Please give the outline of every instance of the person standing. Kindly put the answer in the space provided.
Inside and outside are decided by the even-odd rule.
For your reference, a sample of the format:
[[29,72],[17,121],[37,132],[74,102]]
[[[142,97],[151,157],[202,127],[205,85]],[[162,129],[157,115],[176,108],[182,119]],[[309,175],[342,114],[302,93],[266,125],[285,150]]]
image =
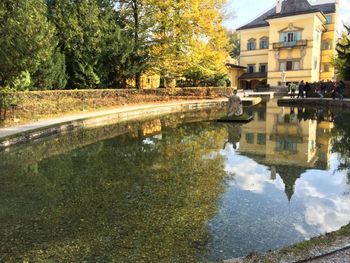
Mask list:
[[295,98],[296,85],[295,84],[291,82],[290,84],[289,82],[289,88],[291,92],[291,98]]
[[341,80],[338,85],[337,87],[337,91],[339,95],[340,100],[343,100],[344,99],[344,95],[345,83]]
[[298,95],[297,99],[298,98],[304,98],[304,85],[305,87],[304,82],[303,80],[299,83],[298,92],[299,90]]
[[326,86],[323,80],[322,80],[319,87],[318,93],[321,98],[324,98],[326,89]]
[[332,86],[331,90],[331,94],[333,101],[336,97],[337,89],[337,86],[335,82]]
[[308,94],[311,89],[311,87],[309,83],[307,81],[304,87],[305,93],[305,98],[309,97],[308,96]]

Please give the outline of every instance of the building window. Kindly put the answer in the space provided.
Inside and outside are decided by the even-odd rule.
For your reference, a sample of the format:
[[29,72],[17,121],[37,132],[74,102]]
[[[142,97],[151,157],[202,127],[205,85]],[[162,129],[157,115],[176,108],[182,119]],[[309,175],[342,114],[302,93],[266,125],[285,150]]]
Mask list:
[[269,41],[267,37],[264,37],[260,39],[260,49],[268,49],[269,43]]
[[326,24],[332,24],[332,15],[326,15],[326,21],[327,19]]
[[330,70],[330,64],[328,63],[324,63],[323,66],[323,72],[329,72]]
[[263,111],[258,111],[258,120],[261,121],[265,121],[266,119],[266,114],[265,110],[261,110]]
[[266,143],[266,134],[260,133],[258,133],[257,136],[257,144],[261,145],[265,145]]
[[300,62],[298,61],[293,61],[293,70],[299,70],[300,68]]
[[267,72],[267,64],[260,64],[259,71],[259,72],[263,72],[263,73]]
[[332,48],[332,41],[328,39],[326,41],[325,39],[322,43],[322,49],[325,50],[331,50]]
[[254,73],[255,71],[255,65],[248,65],[248,73]]
[[285,71],[286,69],[286,62],[280,62],[280,71]]
[[246,133],[245,138],[247,143],[250,144],[254,144],[254,134],[252,133]]
[[276,150],[279,152],[286,151],[295,152],[293,153],[297,152],[297,144],[295,140],[287,138],[279,138],[276,142]]
[[252,39],[248,40],[248,42],[247,49],[250,50],[255,50],[256,48],[256,40],[255,39]]
[[295,32],[283,32],[280,36],[280,42],[295,42],[300,40],[301,38],[301,32],[297,32],[297,31]]
[[282,61],[284,62],[280,62],[280,71],[286,71],[299,70],[300,68],[300,62],[298,61]]

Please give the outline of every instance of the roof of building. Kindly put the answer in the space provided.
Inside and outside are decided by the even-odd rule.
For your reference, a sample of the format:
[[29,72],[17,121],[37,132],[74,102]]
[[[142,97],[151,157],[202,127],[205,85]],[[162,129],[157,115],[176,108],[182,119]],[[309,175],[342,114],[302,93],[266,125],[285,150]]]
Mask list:
[[295,15],[308,13],[321,12],[325,14],[332,13],[336,12],[336,7],[335,3],[331,3],[315,5],[311,5],[307,0],[286,0],[282,2],[282,9],[280,13],[276,13],[276,7],[269,10],[257,18],[247,24],[239,28],[236,30],[240,30],[267,26],[270,24],[265,20],[280,17],[291,16]]
[[246,69],[246,67],[234,64],[230,63],[229,63],[224,64],[228,67],[242,69]]
[[255,72],[253,73],[246,73],[242,74],[239,78],[241,80],[248,79],[252,79],[267,78],[267,72]]

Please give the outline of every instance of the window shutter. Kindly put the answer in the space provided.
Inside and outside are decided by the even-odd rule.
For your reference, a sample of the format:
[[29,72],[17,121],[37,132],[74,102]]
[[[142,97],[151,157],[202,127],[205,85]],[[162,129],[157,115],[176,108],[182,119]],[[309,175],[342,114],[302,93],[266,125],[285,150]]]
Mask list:
[[286,42],[287,37],[286,39],[286,33],[282,33],[281,35],[280,33],[280,42]]
[[280,71],[285,71],[286,69],[286,63],[284,62],[280,62]]
[[293,65],[294,63],[293,68],[295,70],[299,70],[300,69],[300,65],[299,61],[294,61]]

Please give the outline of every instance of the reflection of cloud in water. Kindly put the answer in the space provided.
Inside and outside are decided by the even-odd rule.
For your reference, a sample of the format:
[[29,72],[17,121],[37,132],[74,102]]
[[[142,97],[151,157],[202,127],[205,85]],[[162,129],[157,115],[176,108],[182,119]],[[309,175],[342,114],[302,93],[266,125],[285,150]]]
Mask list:
[[[226,190],[221,199],[218,214],[210,221],[208,226],[212,235],[212,240],[209,246],[213,251],[212,259],[237,256],[244,256],[253,250],[262,252],[271,249],[278,249],[324,233],[336,230],[350,222],[350,194],[350,188],[347,182],[346,172],[335,172],[339,163],[336,155],[332,156],[330,161],[331,171],[311,170],[305,170],[305,168],[275,164],[276,170],[270,169],[265,165],[259,163],[260,156],[256,159],[241,155],[228,143],[224,149],[218,152],[225,158],[225,170],[229,175]],[[288,193],[294,193],[293,198],[289,199]],[[224,253],[214,252],[220,250]]]
[[298,198],[304,201],[306,223],[312,226],[316,226],[321,233],[329,232],[337,230],[342,226],[348,224],[350,221],[350,197],[345,194],[350,188],[347,182],[347,177],[345,172],[335,172],[338,166],[337,159],[332,155],[331,162],[331,167],[330,171],[309,170],[297,183],[295,194]]
[[231,185],[235,185],[243,190],[250,191],[256,193],[264,193],[267,184],[273,185],[280,190],[284,190],[283,182],[279,176],[275,180],[271,180],[271,172],[266,166],[258,164],[256,161],[247,157],[236,154],[231,144],[227,144],[224,150],[221,151],[221,154],[225,155],[227,158],[225,165],[225,171],[229,174],[234,174],[233,180],[228,183]]
[[[304,214],[304,222],[295,222],[294,227],[300,234],[306,238],[310,238],[316,234],[320,234],[337,230],[342,226],[350,223],[350,196],[344,193],[350,192],[350,188],[347,182],[347,177],[345,172],[336,172],[339,163],[336,155],[331,156],[331,171],[310,170],[306,171],[296,182],[294,198],[296,202],[300,203],[305,210],[300,212]],[[225,171],[230,174],[233,174],[233,178],[229,183],[230,186],[235,186],[242,190],[249,191],[256,194],[268,194],[265,190],[269,184],[282,191],[286,188],[280,176],[276,176],[276,180],[271,180],[271,172],[266,166],[258,164],[255,160],[237,154],[232,145],[228,145],[220,153],[226,156]]]

